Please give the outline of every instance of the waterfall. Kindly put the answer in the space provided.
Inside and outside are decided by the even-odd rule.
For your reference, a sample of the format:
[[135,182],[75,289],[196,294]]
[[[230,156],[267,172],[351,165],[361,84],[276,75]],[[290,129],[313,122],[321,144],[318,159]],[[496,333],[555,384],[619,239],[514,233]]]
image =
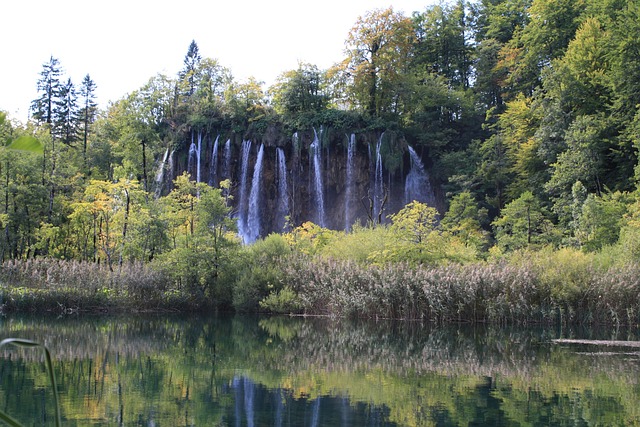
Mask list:
[[351,213],[351,204],[353,196],[353,178],[355,155],[355,145],[356,141],[355,134],[352,133],[349,140],[347,154],[347,167],[346,174],[345,197],[344,205],[345,209],[345,231],[350,231],[353,221]]
[[247,227],[245,231],[245,235],[242,236],[245,244],[253,243],[260,237],[261,225],[260,211],[261,191],[261,176],[264,153],[264,145],[260,145],[254,169],[250,194],[248,205],[248,212]]
[[197,169],[196,178],[196,182],[201,182],[201,159],[202,137],[202,132],[198,131],[197,143],[196,160],[196,171]]
[[431,187],[428,175],[420,158],[412,147],[410,145],[408,148],[410,156],[411,165],[410,170],[406,177],[405,184],[405,205],[415,200],[433,206],[434,202],[434,196]]
[[209,179],[208,184],[211,186],[215,186],[217,182],[217,174],[218,152],[218,146],[219,134],[216,138],[213,146],[211,160],[209,174]]
[[196,158],[197,147],[193,141],[193,134],[192,136],[192,141],[189,150],[188,158],[187,171],[192,177],[193,175],[193,169]]
[[374,217],[381,215],[383,196],[384,198],[383,180],[382,157],[381,152],[381,148],[384,132],[380,137],[378,142],[376,146],[376,160],[375,164],[374,187],[373,202],[374,200],[374,211],[373,213]]
[[285,154],[282,148],[278,147],[276,150],[277,162],[277,180],[278,192],[277,215],[276,217],[277,221],[277,226],[276,230],[284,231],[286,223],[286,218],[289,214],[290,203],[287,185],[287,172]]
[[[317,215],[316,222],[322,227],[326,227],[324,200],[324,189],[322,175],[321,142],[314,128],[314,139],[310,147],[312,151],[313,159],[314,178],[315,208]],[[321,130],[321,136],[322,134],[322,128]]]
[[167,162],[167,170],[169,173],[170,189],[171,187],[174,174],[174,150],[172,150],[169,155]]
[[231,142],[229,138],[225,144],[224,148],[223,157],[223,162],[222,179],[231,179],[231,173],[230,175],[231,167]]
[[302,172],[303,170],[300,139],[296,131],[292,136],[292,158],[290,161],[290,175],[289,180],[290,188],[290,205],[291,225],[296,224],[300,217],[296,216],[301,212],[295,208],[301,206],[301,193],[300,188],[304,185],[302,182]]
[[160,197],[162,190],[164,182],[165,167],[166,165],[169,154],[169,148],[167,148],[158,169],[155,180],[156,185],[155,194],[156,198]]
[[251,148],[251,140],[245,140],[242,144],[242,158],[240,178],[239,198],[239,202],[237,206],[238,216],[238,231],[243,240],[247,230],[247,184],[248,172],[249,156]]

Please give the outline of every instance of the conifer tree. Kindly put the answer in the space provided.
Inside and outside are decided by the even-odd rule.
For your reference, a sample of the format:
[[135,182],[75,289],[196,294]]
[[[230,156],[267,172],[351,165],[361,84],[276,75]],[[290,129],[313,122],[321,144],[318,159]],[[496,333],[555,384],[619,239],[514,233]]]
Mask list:
[[74,84],[69,78],[67,82],[60,86],[58,97],[54,101],[52,137],[68,145],[72,145],[77,141],[79,132],[79,111],[77,103],[77,95]]
[[40,74],[40,78],[37,83],[39,97],[32,101],[31,108],[32,117],[39,123],[46,123],[51,125],[53,121],[53,114],[55,101],[59,96],[60,88],[60,77],[62,73],[58,59],[51,56],[48,62],[43,64],[43,68]]
[[81,103],[79,113],[79,126],[82,140],[83,162],[86,167],[86,158],[88,139],[91,125],[95,122],[97,111],[97,104],[95,101],[95,91],[97,86],[88,73],[84,78],[81,85],[80,90]]
[[189,97],[194,94],[196,87],[196,74],[201,58],[198,47],[194,39],[190,44],[184,60],[184,68],[180,71],[179,76],[185,96]]

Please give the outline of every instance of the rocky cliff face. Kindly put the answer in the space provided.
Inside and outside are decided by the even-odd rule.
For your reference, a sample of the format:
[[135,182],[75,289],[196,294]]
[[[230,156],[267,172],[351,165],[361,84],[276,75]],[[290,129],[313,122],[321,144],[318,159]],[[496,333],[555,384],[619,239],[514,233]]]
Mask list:
[[[202,141],[199,153],[200,180],[216,186],[222,179],[230,179],[233,184],[232,190],[234,213],[244,227],[259,227],[251,235],[265,236],[271,232],[281,232],[287,226],[297,226],[309,220],[329,228],[339,230],[349,229],[356,221],[363,224],[370,220],[387,222],[387,215],[397,212],[409,201],[405,198],[418,194],[422,201],[437,207],[430,180],[425,170],[418,170],[411,158],[409,148],[405,142],[387,134],[343,134],[312,130],[297,133],[287,140],[280,137],[263,138],[260,142],[227,139],[222,135],[200,135]],[[159,184],[167,191],[169,180],[187,170],[195,180],[198,165],[197,146],[177,152],[168,161],[164,162],[165,172]],[[249,225],[249,215],[254,217],[253,225]],[[258,157],[261,146],[263,151],[260,163]],[[420,179],[414,179],[416,174],[424,174]],[[407,188],[416,184],[423,188]],[[414,159],[421,160],[418,152]]]

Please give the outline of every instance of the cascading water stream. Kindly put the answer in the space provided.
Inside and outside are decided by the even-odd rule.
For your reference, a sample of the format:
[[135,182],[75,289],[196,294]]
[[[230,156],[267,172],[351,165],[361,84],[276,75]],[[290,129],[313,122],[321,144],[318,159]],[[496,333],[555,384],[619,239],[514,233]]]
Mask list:
[[196,145],[193,141],[193,137],[192,140],[189,150],[188,159],[187,170],[190,175],[193,176],[193,170],[194,164],[196,160],[196,155],[197,149]]
[[167,162],[167,168],[166,168],[169,174],[170,182],[173,178],[174,170],[174,154],[175,150],[172,150],[169,155]]
[[167,148],[164,155],[162,160],[159,166],[155,181],[156,185],[155,192],[155,196],[156,198],[160,197],[162,190],[164,182],[165,168],[169,154],[169,148]]
[[286,223],[286,218],[289,214],[290,205],[289,196],[287,185],[287,175],[286,160],[284,150],[279,147],[276,149],[277,165],[277,184],[278,192],[277,215],[276,219],[278,229],[282,231],[284,230]]
[[218,153],[218,148],[219,134],[216,138],[213,146],[211,160],[209,174],[209,178],[208,185],[212,186],[216,185],[217,181],[217,175]]
[[247,232],[247,184],[248,174],[249,158],[251,147],[251,140],[245,140],[242,144],[242,157],[240,178],[239,201],[237,208],[238,214],[238,232],[243,239]]
[[434,197],[430,182],[429,177],[420,158],[412,147],[410,145],[408,149],[410,156],[411,167],[409,172],[406,177],[405,184],[405,205],[415,200],[433,206],[434,202]]
[[196,160],[196,182],[201,182],[201,160],[202,138],[202,132],[198,131],[197,141]]
[[374,210],[373,214],[375,218],[381,215],[382,205],[384,195],[383,184],[383,170],[381,150],[382,141],[384,132],[380,137],[378,142],[376,146],[376,161],[375,165],[374,186],[374,193],[373,197],[374,203]]
[[223,163],[222,178],[225,179],[231,179],[231,173],[230,175],[231,167],[231,142],[229,138],[224,145],[223,159]]
[[353,196],[353,185],[354,187],[353,179],[355,164],[354,166],[355,158],[355,145],[356,141],[355,134],[351,134],[348,145],[347,156],[346,184],[345,189],[345,199],[344,203],[345,211],[345,230],[350,231],[352,225],[353,219],[351,212],[351,204]]
[[244,236],[242,236],[245,244],[253,243],[260,237],[261,225],[260,208],[262,180],[262,168],[264,153],[264,145],[261,145],[258,152],[253,174],[251,189],[248,205],[248,215],[246,232]]
[[[314,128],[314,139],[310,147],[312,151],[314,178],[314,188],[316,211],[317,219],[316,217],[317,224],[322,227],[326,227],[324,197],[324,189],[322,171],[321,144],[318,135]],[[321,136],[322,134],[322,128],[321,130]]]

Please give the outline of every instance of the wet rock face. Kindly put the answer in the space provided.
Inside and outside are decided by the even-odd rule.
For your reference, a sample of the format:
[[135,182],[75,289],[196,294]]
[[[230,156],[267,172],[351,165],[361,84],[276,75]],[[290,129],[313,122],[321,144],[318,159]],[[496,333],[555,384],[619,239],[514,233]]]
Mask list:
[[[229,141],[223,136],[218,137],[218,148],[214,157],[214,142],[216,137],[204,136],[200,156],[201,181],[217,185],[222,179],[231,179],[235,215],[241,217],[246,206],[241,206],[240,201],[248,199],[249,194],[240,194],[257,185],[260,192],[258,212],[259,236],[265,236],[271,232],[282,232],[284,224],[296,226],[308,221],[320,224],[323,217],[325,227],[338,230],[349,229],[356,221],[363,224],[371,219],[387,221],[387,216],[400,210],[406,203],[405,196],[408,179],[424,188],[413,189],[410,194],[426,194],[424,202],[435,205],[430,179],[425,167],[420,172],[414,163],[421,160],[419,154],[411,153],[405,142],[381,139],[380,134],[329,135],[314,131],[298,133],[286,141],[273,129],[261,141],[247,144],[242,141]],[[189,165],[187,149],[184,153],[175,155],[175,167],[163,177],[180,175]],[[284,171],[278,169],[278,151],[284,156],[286,168],[286,185],[280,185],[279,180]],[[381,147],[382,174],[376,174],[377,147]],[[258,153],[263,146],[263,157],[259,174],[254,173]],[[240,185],[244,157],[245,161],[247,181],[244,189]],[[247,156],[243,157],[243,146],[250,148]],[[287,191],[286,198],[281,195],[282,191]],[[311,146],[320,147],[317,153]],[[257,184],[252,184],[254,179],[260,180]],[[415,174],[425,174],[417,179]],[[286,199],[286,208],[282,205]]]

